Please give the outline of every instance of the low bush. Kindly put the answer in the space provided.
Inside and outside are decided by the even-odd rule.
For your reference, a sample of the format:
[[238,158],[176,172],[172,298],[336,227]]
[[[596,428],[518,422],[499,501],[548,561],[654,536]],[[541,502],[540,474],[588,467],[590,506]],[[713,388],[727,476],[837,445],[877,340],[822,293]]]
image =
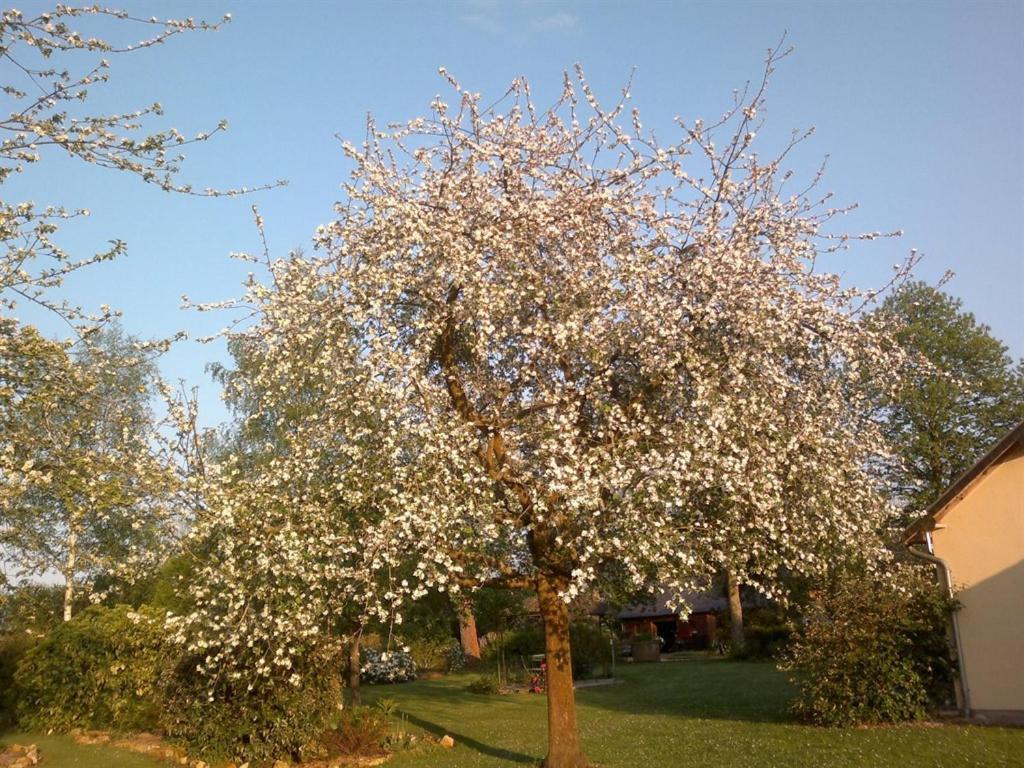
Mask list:
[[466,688],[472,693],[484,695],[493,695],[499,693],[499,687],[497,679],[494,675],[483,674],[474,679]]
[[919,719],[927,714],[929,706],[950,696],[955,666],[947,638],[948,619],[956,604],[925,576],[908,569],[884,579],[863,574],[844,574],[813,597],[784,659],[800,691],[793,708],[798,717],[815,724],[843,726],[861,723],[880,723]]
[[12,725],[16,722],[16,714],[17,692],[15,686],[15,674],[19,661],[37,641],[26,632],[16,632],[0,636],[0,727]]
[[545,647],[543,630],[541,626],[533,624],[529,624],[504,633],[500,639],[488,645],[488,655],[497,656],[502,649],[506,658],[511,660],[528,659],[533,655],[544,653]]
[[379,709],[367,707],[352,707],[343,711],[338,725],[325,733],[321,738],[321,742],[331,756],[371,756],[383,754],[389,737],[390,724],[388,715]]
[[459,670],[465,666],[465,658],[459,641],[451,637],[423,637],[408,641],[409,652],[418,670],[428,670],[442,672],[450,672]]
[[403,650],[389,650],[362,649],[361,680],[369,684],[398,683],[415,680],[417,675],[417,666],[410,652]]
[[289,757],[298,759],[331,724],[341,704],[341,655],[337,649],[321,649],[310,654],[277,677],[251,685],[249,679],[224,674],[213,681],[195,672],[199,658],[182,658],[171,675],[165,690],[165,712],[162,723],[168,738],[185,746],[191,753],[209,760],[268,761]]
[[573,674],[577,678],[583,678],[599,670],[603,670],[610,665],[613,648],[611,635],[593,624],[580,622],[570,625],[570,638]]
[[154,613],[133,610],[125,605],[111,608],[92,606],[71,620],[56,627],[47,637],[27,651],[18,663],[15,678],[18,721],[27,728],[64,731],[72,728],[142,730],[156,726],[159,712],[159,684],[166,657],[162,621]]
[[[593,624],[585,622],[575,622],[570,627],[570,641],[574,676],[583,677],[611,663],[613,636]],[[505,634],[502,641],[496,640],[488,645],[488,657],[497,658],[501,650],[504,649],[504,657],[513,664],[518,664],[520,659],[529,662],[530,657],[546,652],[543,629],[540,625],[527,625]]]
[[[735,658],[751,660],[765,660],[777,658],[787,647],[791,638],[792,628],[789,622],[775,610],[764,608],[745,609],[743,618],[744,632],[744,646],[740,651],[732,654]],[[719,625],[716,634],[719,642],[728,646],[730,642],[730,624],[728,612],[724,612],[719,617]]]

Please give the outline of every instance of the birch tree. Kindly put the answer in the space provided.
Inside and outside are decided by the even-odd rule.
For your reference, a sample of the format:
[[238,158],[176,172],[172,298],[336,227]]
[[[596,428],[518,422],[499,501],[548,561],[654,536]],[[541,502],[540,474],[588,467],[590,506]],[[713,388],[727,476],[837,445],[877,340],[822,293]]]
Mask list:
[[174,531],[176,479],[169,454],[163,452],[148,399],[155,394],[155,370],[151,361],[113,328],[106,329],[86,350],[69,354],[68,344],[47,340],[30,327],[19,327],[7,320],[0,336],[0,471],[5,481],[0,497],[0,545],[19,578],[59,575],[64,585],[63,619],[70,620],[77,589],[88,589],[90,578],[100,573],[127,574],[158,562]]
[[[715,572],[730,558],[723,549],[755,532],[762,569],[814,575],[842,551],[872,549],[874,532],[889,510],[870,468],[886,449],[862,386],[866,377],[882,388],[898,378],[900,362],[882,325],[863,315],[876,294],[846,287],[826,268],[828,256],[856,239],[833,231],[832,221],[844,212],[811,186],[792,193],[784,159],[799,139],[768,160],[753,149],[775,51],[764,76],[717,122],[678,122],[678,138],[660,143],[628,106],[628,92],[610,108],[601,104],[581,72],[565,77],[563,95],[547,111],[536,108],[522,78],[492,107],[449,76],[455,104],[435,98],[430,116],[382,129],[371,122],[365,143],[344,147],[355,168],[333,221],[318,230],[314,255],[269,263],[270,280],[252,282],[239,304],[254,312],[251,332],[266,343],[266,390],[283,397],[311,378],[318,382],[317,407],[287,429],[287,448],[257,486],[289,502],[270,539],[271,567],[302,579],[282,613],[258,618],[243,608],[277,594],[269,578],[252,595],[246,557],[269,558],[266,524],[238,514],[236,501],[211,502],[209,514],[238,538],[224,541],[223,567],[202,590],[222,607],[213,622],[198,613],[181,621],[203,631],[191,640],[215,670],[225,648],[282,633],[309,639],[332,604],[351,594],[398,620],[403,602],[436,588],[457,594],[485,586],[532,589],[540,599],[548,666],[548,768],[586,766],[577,730],[567,605],[611,566],[637,590],[667,584],[680,595]],[[373,510],[355,519],[337,514],[347,507]],[[288,665],[288,648],[279,646],[272,664]],[[326,505],[307,480],[335,496]]]

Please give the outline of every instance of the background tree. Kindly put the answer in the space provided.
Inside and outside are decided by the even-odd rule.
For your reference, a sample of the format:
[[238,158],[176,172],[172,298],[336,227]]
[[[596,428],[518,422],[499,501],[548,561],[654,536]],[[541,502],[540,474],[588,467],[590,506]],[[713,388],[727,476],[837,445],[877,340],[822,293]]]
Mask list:
[[68,345],[43,339],[35,330],[6,321],[0,341],[0,469],[5,479],[0,505],[0,543],[8,557],[14,559],[19,577],[59,574],[64,584],[63,618],[70,620],[77,590],[98,574],[126,572],[133,567],[158,562],[166,539],[173,531],[174,511],[170,502],[176,486],[169,455],[160,451],[161,441],[150,405],[156,378],[155,365],[115,326],[92,335],[90,345],[69,353]]
[[[146,131],[147,124],[164,113],[159,103],[112,114],[90,114],[85,106],[94,90],[108,83],[111,57],[142,51],[186,32],[216,30],[220,25],[187,19],[135,18],[126,12],[102,8],[59,5],[30,17],[15,9],[4,10],[0,19],[0,45],[5,61],[4,80],[1,85],[8,107],[0,121],[0,186],[37,165],[49,154],[64,154],[90,164],[131,174],[168,191],[208,196],[237,193],[249,190],[198,190],[178,180],[185,146],[205,140],[228,127],[223,120],[212,130],[188,136],[173,128]],[[125,251],[125,244],[117,239],[106,252],[83,257],[72,256],[53,239],[60,223],[89,214],[88,209],[67,209],[54,202],[41,209],[29,201],[18,202],[0,199],[0,306],[7,312],[20,301],[38,304],[55,311],[71,321],[90,320],[79,309],[53,294],[69,273],[85,265],[114,258]],[[76,31],[75,22],[90,23],[86,16],[108,20],[109,40]],[[131,37],[141,31],[152,36],[141,39]],[[98,317],[110,314],[105,306]]]
[[889,478],[893,493],[907,512],[908,520],[930,504],[965,470],[1024,417],[1024,360],[1015,364],[1002,343],[991,335],[990,329],[962,310],[962,301],[922,282],[910,282],[888,297],[880,309],[899,329],[895,335],[899,343],[918,359],[918,363],[891,400],[887,401],[885,429],[899,461],[890,467]]
[[[10,367],[18,359],[32,370],[53,365],[55,371],[67,367],[58,346],[50,346],[30,329],[17,329],[13,315],[23,304],[36,305],[56,313],[83,336],[116,313],[103,304],[92,314],[83,311],[58,293],[67,275],[86,265],[111,259],[125,252],[125,243],[115,239],[107,251],[82,256],[69,253],[59,245],[58,228],[69,220],[88,215],[87,208],[68,209],[51,200],[43,208],[30,201],[18,201],[7,194],[14,179],[55,155],[126,173],[171,192],[207,196],[241,193],[248,189],[198,190],[179,180],[184,146],[202,141],[227,128],[223,120],[212,130],[188,136],[173,128],[155,129],[151,125],[164,114],[160,103],[119,111],[95,114],[87,108],[92,94],[108,82],[112,59],[165,43],[181,33],[216,30],[220,25],[188,19],[135,18],[126,12],[93,6],[81,7],[61,5],[28,16],[13,8],[0,13],[0,47],[5,63],[0,87],[7,107],[0,122],[0,318],[5,370],[0,386],[8,394],[26,382],[24,372]],[[49,415],[60,408],[69,391],[51,381],[34,389],[32,397],[40,413]],[[3,466],[5,489],[15,493],[41,476],[19,466]],[[15,530],[15,522],[3,516],[11,507],[0,507],[0,530]],[[78,31],[77,26],[103,28],[102,37]],[[0,573],[0,587],[8,580],[6,567]],[[55,399],[47,405],[39,399],[48,393]],[[16,444],[10,434],[2,436],[6,445]]]
[[[265,515],[252,521],[228,498],[209,505],[235,540],[224,539],[234,558],[215,577],[232,621],[191,619],[204,630],[193,646],[208,649],[206,669],[219,668],[219,650],[269,627],[243,623],[248,557],[269,557],[303,583],[291,602],[271,583],[283,611],[270,626],[306,637],[330,602],[352,594],[391,611],[431,589],[457,592],[487,586],[536,589],[544,623],[548,670],[549,768],[585,765],[576,725],[567,605],[613,563],[638,588],[666,582],[680,594],[718,569],[723,526],[756,525],[764,545],[761,567],[816,574],[845,549],[868,547],[888,507],[868,468],[885,447],[862,382],[866,375],[881,389],[898,377],[900,357],[884,344],[887,329],[861,311],[871,300],[824,270],[819,257],[849,242],[825,229],[836,211],[810,195],[780,194],[781,160],[762,161],[751,149],[765,86],[741,98],[718,126],[685,125],[676,144],[659,144],[634,118],[623,126],[624,102],[605,110],[580,74],[548,112],[534,109],[525,81],[513,82],[503,111],[480,108],[480,97],[452,83],[460,103],[455,110],[436,98],[431,116],[385,132],[372,126],[364,147],[345,146],[356,168],[335,221],[319,231],[317,257],[271,264],[271,283],[252,283],[242,303],[253,308],[276,394],[316,379],[318,409],[289,427],[284,454],[256,482],[253,492],[283,494],[290,502],[268,537]],[[723,496],[738,516],[709,515],[707,505]],[[338,497],[328,504],[311,489],[330,487]],[[373,510],[356,518],[337,515],[344,508]],[[347,591],[331,593],[343,568]]]

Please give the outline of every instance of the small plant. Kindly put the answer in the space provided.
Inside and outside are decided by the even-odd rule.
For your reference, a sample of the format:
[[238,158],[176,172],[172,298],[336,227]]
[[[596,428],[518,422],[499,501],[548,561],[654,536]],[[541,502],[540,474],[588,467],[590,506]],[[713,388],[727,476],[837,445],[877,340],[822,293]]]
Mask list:
[[378,700],[376,704],[377,709],[384,715],[387,717],[391,717],[397,712],[398,706],[397,700],[385,697]]
[[347,756],[374,756],[383,754],[388,741],[390,728],[389,716],[378,708],[364,707],[353,707],[343,711],[338,726],[328,731],[320,739],[330,755]]
[[499,693],[499,687],[497,679],[491,675],[484,674],[479,676],[470,683],[466,688],[472,693],[486,695],[494,695]]

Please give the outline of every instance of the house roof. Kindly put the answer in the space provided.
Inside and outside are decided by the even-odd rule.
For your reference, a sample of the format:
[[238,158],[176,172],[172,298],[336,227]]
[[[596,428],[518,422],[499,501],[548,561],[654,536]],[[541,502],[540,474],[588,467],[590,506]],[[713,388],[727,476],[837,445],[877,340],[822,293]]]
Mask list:
[[997,443],[968,470],[953,483],[925,510],[924,514],[904,531],[903,540],[906,545],[921,541],[926,533],[934,529],[937,522],[945,513],[952,503],[961,497],[1004,455],[1018,445],[1024,445],[1024,420]]
[[[662,591],[651,603],[625,606],[618,614],[618,619],[629,619],[676,615],[678,610],[673,610],[668,604],[674,594],[668,591]],[[725,598],[709,593],[698,593],[694,592],[681,595],[682,600],[689,607],[690,613],[706,613],[724,610],[729,606]]]

